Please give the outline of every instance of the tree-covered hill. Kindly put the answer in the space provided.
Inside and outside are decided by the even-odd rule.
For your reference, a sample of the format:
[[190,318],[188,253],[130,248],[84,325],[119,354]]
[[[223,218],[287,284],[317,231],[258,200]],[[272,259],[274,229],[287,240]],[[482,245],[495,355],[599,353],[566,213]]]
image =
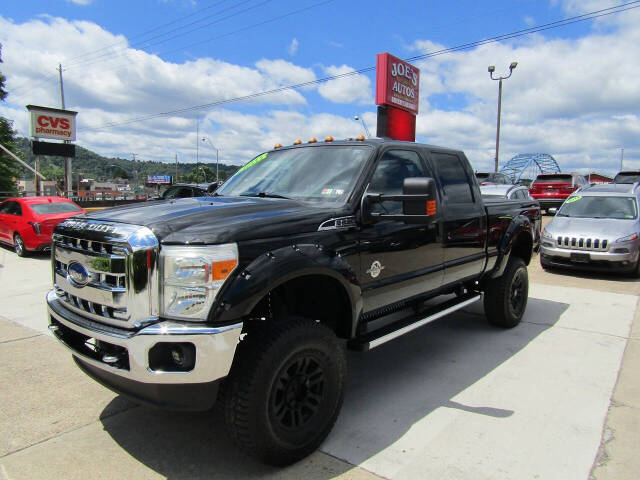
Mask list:
[[[105,180],[117,177],[128,178],[135,181],[137,177],[139,183],[143,184],[148,175],[176,175],[176,163],[169,163],[150,161],[137,161],[114,157],[105,157],[82,147],[76,145],[76,156],[73,162],[73,174],[76,179],[78,174],[83,178],[90,178],[98,180]],[[195,163],[178,163],[178,182],[204,182],[215,180],[216,163],[206,163],[200,162],[197,171]],[[52,156],[40,156],[40,172],[49,180],[62,180],[64,173],[64,158]],[[17,149],[27,164],[34,166],[34,157],[31,152],[30,139],[23,137],[16,137],[15,144]],[[226,165],[219,163],[219,179],[225,179],[236,171],[240,166]],[[24,167],[20,167],[20,178],[30,180],[34,174]]]

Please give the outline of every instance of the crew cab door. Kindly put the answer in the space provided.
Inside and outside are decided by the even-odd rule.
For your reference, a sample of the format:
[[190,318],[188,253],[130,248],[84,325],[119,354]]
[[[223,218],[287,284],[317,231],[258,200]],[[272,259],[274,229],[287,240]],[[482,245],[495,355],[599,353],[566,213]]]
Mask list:
[[473,172],[467,160],[460,153],[451,152],[429,151],[430,159],[436,172],[436,179],[440,186],[443,197],[440,208],[444,253],[444,284],[453,283],[479,275],[484,268],[486,257],[485,247],[486,229],[486,216],[483,203],[475,181]]
[[[437,288],[441,286],[443,274],[443,253],[437,225],[410,224],[394,219],[384,219],[371,225],[364,225],[360,232],[360,265],[359,279],[362,287],[365,313]],[[367,193],[402,194],[404,179],[414,177],[431,177],[433,173],[416,151],[392,148],[381,153],[367,189]],[[373,213],[402,214],[402,202],[386,201],[373,206]]]

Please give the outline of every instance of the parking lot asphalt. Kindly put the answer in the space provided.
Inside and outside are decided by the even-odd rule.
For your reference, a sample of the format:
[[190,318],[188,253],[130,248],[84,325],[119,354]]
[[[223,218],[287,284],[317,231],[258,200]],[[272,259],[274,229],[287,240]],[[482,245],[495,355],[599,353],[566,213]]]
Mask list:
[[9,250],[0,248],[0,383],[0,404],[0,479],[99,478],[198,478],[367,479],[371,478],[516,479],[636,479],[640,464],[635,454],[639,440],[640,384],[637,373],[640,362],[640,326],[636,309],[640,288],[639,280],[608,276],[542,271],[536,257],[530,267],[530,302],[522,325],[512,330],[498,330],[486,324],[480,302],[365,354],[349,354],[349,381],[344,406],[335,428],[318,452],[285,470],[265,467],[244,456],[227,441],[217,412],[201,414],[166,412],[135,405],[98,385],[76,369],[68,352],[49,335],[43,298],[52,280],[47,257],[18,258]]

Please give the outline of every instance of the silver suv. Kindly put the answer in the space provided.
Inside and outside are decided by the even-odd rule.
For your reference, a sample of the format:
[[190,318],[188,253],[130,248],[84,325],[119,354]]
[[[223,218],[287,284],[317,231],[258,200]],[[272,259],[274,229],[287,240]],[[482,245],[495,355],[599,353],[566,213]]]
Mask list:
[[554,267],[565,267],[622,272],[640,273],[639,251],[640,247],[640,222],[638,212],[639,188],[640,182],[632,184],[603,184],[584,187],[576,191],[566,200],[553,219],[542,231],[542,237],[540,261],[543,268]]

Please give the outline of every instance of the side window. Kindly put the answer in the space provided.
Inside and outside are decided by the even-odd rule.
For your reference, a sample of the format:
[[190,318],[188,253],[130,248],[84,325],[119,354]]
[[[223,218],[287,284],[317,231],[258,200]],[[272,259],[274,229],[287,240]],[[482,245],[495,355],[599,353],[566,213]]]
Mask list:
[[1,204],[0,205],[0,214],[7,214],[9,213],[9,209],[12,202],[5,202]]
[[[380,193],[392,195],[402,194],[403,183],[405,178],[418,177],[424,177],[425,173],[419,157],[416,152],[403,150],[390,150],[384,153],[378,164],[369,184],[367,191],[369,193]],[[372,211],[377,213],[402,214],[402,206],[401,202],[391,201],[386,201],[379,204],[375,204]]]
[[11,205],[8,208],[8,209],[7,213],[12,215],[21,216],[22,214],[22,210],[20,204],[17,202],[7,202]]
[[456,155],[444,153],[438,153],[432,152],[432,157],[437,170],[440,181],[445,194],[449,202],[453,204],[470,203],[474,202],[470,184],[467,174],[459,157]]

